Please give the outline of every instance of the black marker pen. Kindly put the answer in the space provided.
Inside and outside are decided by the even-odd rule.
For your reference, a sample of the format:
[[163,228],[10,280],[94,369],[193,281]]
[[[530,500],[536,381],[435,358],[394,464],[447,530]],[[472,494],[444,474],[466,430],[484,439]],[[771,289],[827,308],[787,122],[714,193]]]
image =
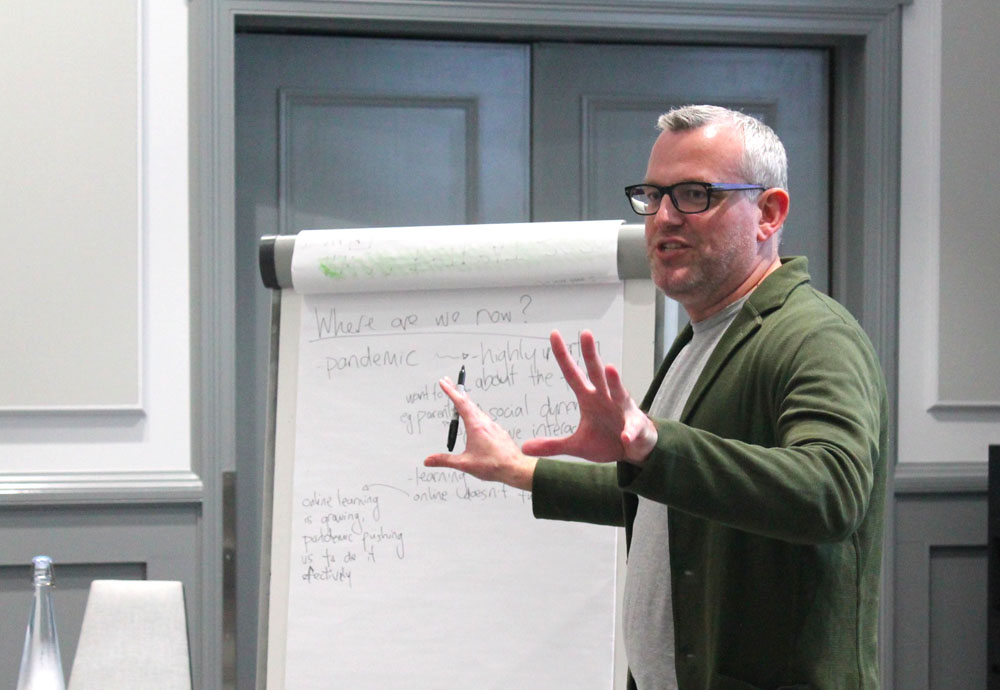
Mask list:
[[[450,423],[447,442],[447,448],[449,452],[453,451],[457,436],[459,421],[459,414],[456,407],[453,417]],[[460,370],[457,383],[457,389],[464,393],[465,371],[464,364]]]

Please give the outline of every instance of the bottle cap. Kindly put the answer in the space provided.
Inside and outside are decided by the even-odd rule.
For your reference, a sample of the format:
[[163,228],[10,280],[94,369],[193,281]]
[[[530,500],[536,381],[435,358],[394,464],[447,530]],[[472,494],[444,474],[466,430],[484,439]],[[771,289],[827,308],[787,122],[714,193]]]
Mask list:
[[34,557],[32,562],[34,567],[33,578],[35,584],[51,584],[53,573],[52,559],[48,556],[40,555]]

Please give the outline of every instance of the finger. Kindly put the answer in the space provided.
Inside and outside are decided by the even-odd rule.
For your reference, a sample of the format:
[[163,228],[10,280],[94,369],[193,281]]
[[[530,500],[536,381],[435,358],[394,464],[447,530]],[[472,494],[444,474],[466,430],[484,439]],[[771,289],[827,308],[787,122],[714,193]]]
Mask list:
[[450,467],[452,464],[452,454],[438,453],[426,457],[423,464],[428,467]]
[[461,390],[453,383],[449,377],[446,376],[439,380],[439,384],[441,388],[451,400],[460,414],[464,416],[463,411],[471,411],[470,408],[479,409],[471,400],[467,391]]
[[463,472],[469,472],[469,463],[464,461],[463,454],[436,453],[426,457],[423,463],[425,467],[432,468],[457,470]]
[[645,432],[648,421],[647,415],[642,411],[623,385],[620,375],[615,367],[608,365],[606,371],[612,399],[620,408],[624,422],[622,435],[623,445],[628,445]]
[[423,464],[428,467],[446,468],[455,469],[478,476],[480,473],[476,471],[480,467],[482,463],[476,461],[475,457],[467,451],[460,453],[435,453],[426,457]]
[[522,445],[521,449],[524,454],[535,457],[559,455],[569,455],[578,456],[579,446],[574,435],[566,437],[542,437],[526,440]]
[[567,383],[578,396],[589,390],[588,382],[583,373],[572,358],[564,341],[558,331],[554,330],[550,335],[550,343],[552,351]]
[[585,330],[580,333],[580,340],[581,350],[589,379],[596,391],[604,395],[608,395],[608,387],[604,371],[604,366],[597,351],[596,342],[593,335],[590,331]]
[[604,370],[610,396],[614,402],[623,408],[631,401],[634,402],[624,385],[620,374],[614,365],[607,365]]
[[478,465],[470,459],[466,453],[458,454],[439,453],[428,456],[424,461],[425,466],[431,468],[440,468],[456,470],[470,475],[480,479],[487,479],[483,473],[484,466]]
[[651,420],[644,415],[640,417],[635,417],[635,423],[627,425],[620,436],[626,459],[636,461],[642,461],[650,454],[656,445],[658,438],[658,432]]
[[631,455],[635,453],[634,446],[637,440],[637,435],[632,431],[627,428],[622,431],[622,432],[620,441],[623,449],[623,457],[627,459],[631,459]]

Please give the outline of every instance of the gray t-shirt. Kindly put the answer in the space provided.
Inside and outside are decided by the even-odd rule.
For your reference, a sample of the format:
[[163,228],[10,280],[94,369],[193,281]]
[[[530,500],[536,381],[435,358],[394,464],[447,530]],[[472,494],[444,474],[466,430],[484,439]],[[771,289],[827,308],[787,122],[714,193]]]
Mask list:
[[[624,593],[623,628],[626,653],[631,672],[640,690],[677,690],[675,659],[672,600],[670,582],[667,506],[640,496],[637,514],[633,525]],[[651,405],[649,415],[655,418],[676,420],[680,418],[688,398],[709,357],[747,298],[745,297],[701,322],[692,322],[693,337],[671,364]]]

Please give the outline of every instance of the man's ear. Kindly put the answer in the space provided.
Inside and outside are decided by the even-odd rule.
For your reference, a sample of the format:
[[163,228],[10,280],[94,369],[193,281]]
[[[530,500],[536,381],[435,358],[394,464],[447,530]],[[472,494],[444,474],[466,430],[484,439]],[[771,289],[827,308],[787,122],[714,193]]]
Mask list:
[[790,198],[788,192],[784,189],[775,187],[763,191],[758,199],[758,206],[761,211],[761,215],[758,227],[758,241],[764,242],[781,229],[789,212]]

